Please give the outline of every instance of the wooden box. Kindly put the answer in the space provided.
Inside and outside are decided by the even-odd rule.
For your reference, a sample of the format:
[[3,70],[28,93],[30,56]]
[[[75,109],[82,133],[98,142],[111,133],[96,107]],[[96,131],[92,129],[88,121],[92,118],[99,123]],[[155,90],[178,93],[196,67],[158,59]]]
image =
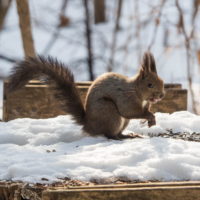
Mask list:
[[[12,93],[7,93],[7,81],[4,82],[4,90],[3,113],[3,121],[7,121],[12,120],[18,118],[48,118],[66,114],[68,114],[62,110],[60,106],[60,102],[54,98],[50,89],[49,91],[49,86],[39,81],[34,81],[29,82],[25,87]],[[157,104],[153,105],[152,110],[154,112],[162,112],[171,113],[176,111],[187,110],[187,90],[182,88],[180,84],[165,84],[165,88],[166,92],[165,98]],[[87,91],[91,84],[91,82],[77,82],[77,86],[79,91],[81,95],[82,101],[84,102]]]
[[126,184],[117,184],[113,185],[111,184],[105,185],[83,186],[70,186],[56,187],[41,185],[32,185],[21,183],[11,183],[7,182],[0,184],[0,199],[5,200],[33,199],[36,200],[200,200],[200,182],[196,181],[187,181],[185,182],[157,182]]

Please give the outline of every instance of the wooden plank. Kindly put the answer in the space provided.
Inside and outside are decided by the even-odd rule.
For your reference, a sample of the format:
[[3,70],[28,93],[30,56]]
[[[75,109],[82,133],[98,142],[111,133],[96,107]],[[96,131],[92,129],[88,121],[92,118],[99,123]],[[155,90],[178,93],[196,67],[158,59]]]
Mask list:
[[102,188],[100,189],[113,188],[138,188],[143,187],[141,188],[148,187],[173,187],[171,186],[175,187],[180,186],[178,187],[185,186],[200,186],[200,181],[176,181],[172,182],[151,182],[143,183],[145,182],[138,183],[126,184],[114,184],[102,185],[84,186],[69,186],[66,188],[71,189],[95,189]]
[[113,186],[108,185],[106,186],[81,187],[61,189],[48,189],[42,193],[42,200],[100,200],[135,200],[170,200],[200,200],[200,186],[199,182],[185,182],[175,183],[154,183],[146,184],[144,183],[127,185]]
[[186,181],[184,182],[174,182],[138,183],[132,184],[110,185],[82,186],[78,187],[67,186],[66,188],[62,187],[63,188],[54,187],[46,185],[44,186],[31,185],[23,183],[5,182],[0,182],[0,199],[19,199],[26,197],[26,199],[55,200],[104,200],[167,200],[200,200],[200,181]]

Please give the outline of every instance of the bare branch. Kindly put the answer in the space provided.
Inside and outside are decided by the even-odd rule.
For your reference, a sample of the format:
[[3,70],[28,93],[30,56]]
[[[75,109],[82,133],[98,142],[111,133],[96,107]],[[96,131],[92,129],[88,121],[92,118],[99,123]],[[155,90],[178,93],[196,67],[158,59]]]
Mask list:
[[65,15],[65,11],[66,9],[68,0],[63,0],[63,2],[61,6],[61,9],[59,17],[60,17],[60,22],[57,26],[56,29],[56,31],[54,31],[49,41],[44,49],[43,54],[47,54],[51,49],[56,42],[60,35],[61,27],[62,27],[61,24],[62,22],[61,21],[64,17],[63,16]]
[[0,59],[4,60],[8,62],[15,63],[19,61],[19,59],[11,58],[7,56],[0,54]]
[[108,66],[107,68],[109,72],[112,71],[113,65],[115,54],[116,49],[117,35],[119,28],[119,24],[121,15],[122,5],[122,0],[118,0],[117,14],[116,18],[115,25],[113,33],[111,48],[111,53],[110,58],[108,62]]
[[87,44],[88,61],[88,68],[90,80],[94,80],[93,65],[93,59],[92,42],[92,31],[90,25],[90,16],[88,4],[88,0],[83,0],[84,7],[85,11],[85,31],[86,29],[85,33]]
[[193,30],[189,33],[191,34],[187,34],[185,26],[184,17],[183,11],[180,5],[178,0],[176,0],[176,6],[178,10],[179,14],[179,26],[183,34],[185,41],[186,56],[187,68],[187,75],[189,86],[189,90],[191,94],[192,106],[193,111],[196,113],[197,113],[196,103],[195,101],[194,92],[192,86],[192,80],[191,67],[190,63],[191,57],[190,53],[191,49],[190,41],[192,34]]
[[160,22],[160,21],[162,14],[163,9],[166,2],[166,0],[162,0],[162,1],[159,7],[159,11],[158,15],[155,20],[155,24],[154,28],[153,35],[152,39],[148,47],[148,50],[151,50],[152,46],[155,42],[155,41],[157,34],[158,29]]

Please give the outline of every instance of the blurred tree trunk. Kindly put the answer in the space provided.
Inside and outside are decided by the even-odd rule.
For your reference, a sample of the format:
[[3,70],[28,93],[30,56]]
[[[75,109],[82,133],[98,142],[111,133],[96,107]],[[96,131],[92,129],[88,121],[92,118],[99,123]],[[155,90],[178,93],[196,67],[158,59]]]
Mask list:
[[[194,0],[193,3],[193,9],[192,18],[192,22],[194,22],[195,19],[197,14],[198,14],[198,13],[200,6],[200,0]],[[193,24],[194,24],[195,23],[193,23]]]
[[87,60],[88,64],[88,68],[90,80],[94,80],[93,65],[93,57],[92,40],[92,35],[90,20],[90,16],[88,4],[88,0],[83,0],[84,7],[85,11],[85,34],[87,45],[87,50],[88,56]]
[[113,67],[115,54],[117,42],[117,34],[120,28],[120,20],[121,16],[122,4],[122,0],[118,0],[117,10],[115,24],[113,32],[111,47],[111,53],[108,63],[107,71],[109,71],[109,72],[113,70]]
[[105,10],[106,9],[105,6],[105,0],[94,0],[94,8],[95,20],[95,24],[101,23],[106,21]]
[[6,15],[10,6],[12,0],[0,0],[0,32],[2,30],[4,23]]
[[182,33],[184,37],[185,41],[186,56],[187,70],[187,75],[189,90],[191,96],[192,104],[192,108],[194,113],[197,114],[197,104],[195,100],[195,94],[192,86],[193,82],[192,67],[191,56],[192,58],[191,51],[192,53],[191,44],[191,40],[193,35],[194,27],[192,29],[189,34],[186,30],[186,25],[184,16],[184,12],[182,8],[181,7],[179,0],[176,0],[175,4],[179,13],[179,20],[178,27]]
[[119,23],[121,15],[122,5],[122,0],[118,0],[117,14],[116,21],[116,30],[117,32],[120,28],[120,24]]
[[30,14],[29,9],[28,0],[16,0],[17,3],[17,7],[19,19],[19,23],[20,27],[21,35],[22,38],[24,51],[25,57],[34,56],[35,56],[35,51],[34,47],[32,34],[31,29]]

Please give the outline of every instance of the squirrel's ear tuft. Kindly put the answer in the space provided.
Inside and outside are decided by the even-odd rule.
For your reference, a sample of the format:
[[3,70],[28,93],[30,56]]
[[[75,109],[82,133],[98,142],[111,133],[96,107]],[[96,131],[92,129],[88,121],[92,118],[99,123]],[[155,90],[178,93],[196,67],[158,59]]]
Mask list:
[[145,52],[143,56],[141,67],[146,73],[153,72],[157,74],[156,66],[154,57],[152,53],[150,52]]
[[149,59],[151,72],[153,72],[157,74],[156,65],[155,60],[153,54],[149,52]]

